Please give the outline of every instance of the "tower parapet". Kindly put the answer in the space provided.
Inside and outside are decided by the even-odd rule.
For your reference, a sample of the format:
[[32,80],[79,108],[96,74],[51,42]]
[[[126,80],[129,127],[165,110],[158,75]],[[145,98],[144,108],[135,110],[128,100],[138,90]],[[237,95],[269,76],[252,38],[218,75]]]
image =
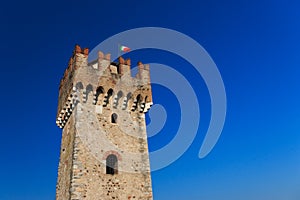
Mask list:
[[[148,111],[152,105],[152,94],[150,80],[150,68],[148,64],[143,64],[142,62],[138,62],[137,66],[138,68],[138,72],[135,77],[131,77],[131,61],[129,58],[125,60],[122,56],[118,58],[118,63],[111,62],[111,55],[99,51],[98,55],[98,59],[88,64],[88,57],[89,49],[87,48],[82,49],[79,45],[76,45],[60,83],[59,90],[59,99],[56,124],[61,128],[63,128],[71,114],[74,108],[78,102],[87,103],[88,96],[91,92],[93,95],[93,105],[99,105],[100,96],[103,92],[105,97],[109,96],[108,91],[116,87],[123,93],[131,94],[132,95],[120,97],[123,105],[131,105],[131,108],[127,107],[125,108],[131,111],[135,111],[135,108],[139,107],[139,111],[144,113]],[[107,84],[109,79],[115,80],[111,84]],[[114,98],[117,98],[115,92],[119,92],[114,90]],[[106,100],[101,103],[105,106]],[[96,91],[102,88],[102,92]],[[123,84],[127,88],[122,88]],[[112,84],[119,82],[119,84]]]

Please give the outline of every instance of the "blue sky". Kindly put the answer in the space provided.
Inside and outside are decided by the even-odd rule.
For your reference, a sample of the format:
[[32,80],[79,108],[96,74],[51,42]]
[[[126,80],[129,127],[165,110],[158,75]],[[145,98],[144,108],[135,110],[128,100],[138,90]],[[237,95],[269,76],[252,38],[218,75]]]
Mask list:
[[[203,159],[198,159],[198,152],[209,124],[210,114],[210,101],[208,91],[202,78],[187,62],[173,54],[157,50],[143,50],[127,54],[135,61],[139,59],[146,63],[157,62],[171,66],[183,74],[197,92],[197,96],[201,109],[201,122],[196,138],[183,156],[171,165],[163,169],[152,173],[154,198],[161,200],[197,199],[214,200],[299,200],[300,170],[300,97],[299,92],[300,78],[300,37],[300,4],[296,1],[238,1],[234,0],[226,1],[155,1],[63,1],[3,1],[0,6],[1,76],[0,82],[2,87],[0,125],[0,131],[2,138],[0,142],[1,162],[0,199],[32,200],[54,199],[60,146],[61,130],[56,127],[55,123],[58,89],[59,82],[75,44],[77,43],[91,49],[110,36],[129,29],[148,26],[170,28],[188,35],[204,47],[216,63],[224,81],[227,97],[227,115],[223,132],[217,144],[211,153]],[[154,150],[163,147],[174,137],[173,133],[178,127],[178,103],[175,96],[166,88],[153,84],[154,101],[165,106],[168,116],[166,125],[160,133],[149,139],[149,149]]]

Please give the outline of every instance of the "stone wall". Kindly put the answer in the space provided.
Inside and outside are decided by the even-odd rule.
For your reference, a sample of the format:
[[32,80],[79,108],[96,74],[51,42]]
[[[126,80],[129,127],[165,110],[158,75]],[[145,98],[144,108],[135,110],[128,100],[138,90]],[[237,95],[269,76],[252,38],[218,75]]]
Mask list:
[[70,193],[69,191],[71,187],[71,181],[73,164],[74,142],[75,130],[74,117],[71,117],[63,130],[62,137],[61,145],[60,158],[59,164],[58,175],[56,190],[56,199],[66,199],[64,200],[70,199]]
[[[73,64],[75,69],[72,79],[62,78],[67,87],[61,84],[60,88],[69,88],[68,84],[73,86],[72,90],[60,91],[64,96],[59,98],[57,125],[63,129],[60,163],[59,167],[56,198],[61,200],[72,199],[99,199],[103,200],[114,199],[127,199],[152,200],[152,192],[147,139],[144,113],[152,106],[152,96],[150,80],[149,66],[138,63],[139,71],[136,77],[131,77],[130,66],[130,59],[119,58],[119,63],[111,63],[109,54],[105,55],[100,52],[98,60],[87,65],[88,50],[76,46],[73,57],[76,58]],[[118,159],[117,174],[106,174],[106,158],[113,153]],[[116,120],[112,120],[112,116],[117,116]]]

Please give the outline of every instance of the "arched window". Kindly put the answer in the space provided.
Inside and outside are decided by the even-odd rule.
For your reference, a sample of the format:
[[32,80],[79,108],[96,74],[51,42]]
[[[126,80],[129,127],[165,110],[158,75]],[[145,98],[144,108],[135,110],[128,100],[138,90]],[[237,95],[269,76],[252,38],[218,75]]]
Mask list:
[[117,123],[117,121],[118,115],[115,113],[114,112],[111,116],[111,123]]
[[128,96],[125,96],[123,105],[122,109],[125,110],[126,109],[128,105],[128,101],[131,99],[132,95],[132,93],[130,92],[126,95]]
[[83,84],[80,82],[79,81],[76,85],[76,89],[78,90],[82,90],[83,88]]
[[127,100],[128,100],[132,97],[132,93],[130,91],[127,95]]
[[117,99],[116,104],[117,106],[119,104],[119,100],[122,98],[123,94],[122,90],[121,92],[120,90],[117,95]]
[[137,109],[141,101],[142,97],[140,94],[139,93],[134,101],[134,102],[133,106],[131,110],[134,111]]
[[90,99],[89,98],[89,96],[90,92],[92,96],[93,94],[93,87],[90,83],[88,86],[87,84],[86,91],[86,100]]
[[140,94],[139,94],[136,99],[137,101],[138,104],[140,102],[142,98]]
[[103,86],[102,88],[101,86],[97,88],[96,93],[96,97],[95,101],[98,106],[100,104],[100,100],[101,102],[103,97],[104,91]]
[[119,99],[120,98],[123,96],[123,92],[121,91],[119,91],[117,95]]
[[107,93],[106,101],[104,105],[105,106],[107,106],[109,104],[110,98],[111,98],[113,94],[113,90],[111,89],[109,89]]
[[112,175],[117,174],[118,170],[118,160],[116,156],[117,155],[111,154],[106,158],[106,174],[110,174]]
[[114,98],[114,100],[113,107],[116,108],[117,108],[118,104],[119,106],[119,101],[122,97],[123,96],[123,92],[121,91],[120,90]]

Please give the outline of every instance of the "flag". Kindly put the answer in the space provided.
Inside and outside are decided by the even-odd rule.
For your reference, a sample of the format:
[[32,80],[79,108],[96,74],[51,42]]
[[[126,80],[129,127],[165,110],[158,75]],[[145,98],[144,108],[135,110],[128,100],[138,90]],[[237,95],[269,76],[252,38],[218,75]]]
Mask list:
[[130,48],[122,45],[121,47],[120,45],[120,51],[125,52],[129,52],[130,50]]

